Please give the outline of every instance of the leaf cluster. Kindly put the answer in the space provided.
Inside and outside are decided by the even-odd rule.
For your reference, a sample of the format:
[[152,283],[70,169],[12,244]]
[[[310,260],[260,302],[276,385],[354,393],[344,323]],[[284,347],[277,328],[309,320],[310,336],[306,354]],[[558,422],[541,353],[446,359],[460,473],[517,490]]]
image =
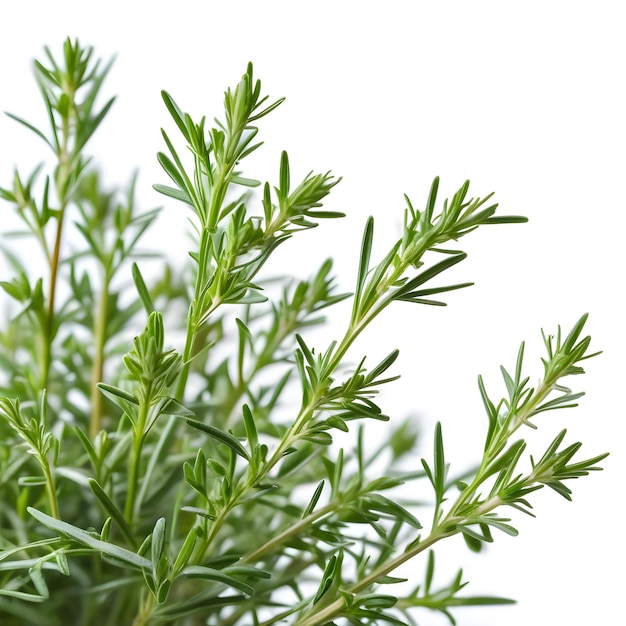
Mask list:
[[[499,532],[518,533],[503,507],[532,514],[531,494],[546,485],[570,500],[569,481],[597,470],[605,454],[579,460],[580,443],[566,444],[563,429],[542,454],[527,454],[528,441],[518,436],[550,410],[573,407],[582,394],[563,386],[562,378],[583,373],[581,362],[592,356],[583,315],[568,334],[544,335],[543,374],[533,388],[524,365],[524,343],[512,371],[501,368],[505,393],[496,402],[480,377],[477,386],[486,411],[484,447],[476,451],[477,467],[454,477],[446,454],[442,424],[436,424],[430,458],[417,459],[415,424],[386,415],[381,391],[398,379],[396,348],[374,365],[364,356],[349,361],[374,318],[395,302],[442,306],[439,296],[472,284],[440,282],[448,270],[465,260],[465,252],[447,247],[485,225],[523,223],[524,217],[499,215],[491,196],[470,198],[468,181],[449,200],[439,201],[439,178],[434,180],[422,209],[407,197],[402,232],[378,262],[373,259],[374,219],[366,221],[353,294],[338,293],[331,259],[323,259],[307,280],[267,276],[266,263],[278,246],[343,213],[322,207],[340,178],[312,171],[294,184],[289,154],[282,152],[274,185],[244,174],[242,162],[261,146],[258,124],[284,102],[266,97],[250,63],[240,81],[224,93],[224,115],[213,124],[191,118],[166,91],[161,96],[177,136],[162,129],[164,150],[156,156],[170,182],[153,186],[170,202],[187,206],[193,234],[187,269],[178,275],[164,259],[140,248],[159,210],[138,211],[135,175],[124,192],[104,190],[86,149],[115,100],[97,105],[110,64],[102,67],[91,49],[67,39],[59,61],[47,48],[35,71],[49,125],[43,130],[14,114],[9,116],[41,138],[52,158],[26,177],[15,170],[11,187],[0,188],[0,198],[21,217],[25,230],[4,235],[1,248],[13,275],[0,283],[11,304],[0,342],[0,620],[7,625],[39,624],[43,609],[49,624],[126,624],[235,625],[414,624],[423,610],[439,611],[454,624],[454,607],[511,603],[505,598],[466,595],[462,569],[443,587],[433,582],[437,543],[460,534],[472,550],[479,550]],[[344,332],[324,347],[313,347],[309,330],[323,323],[330,308],[350,298],[352,304]],[[424,578],[412,586],[395,571],[407,561],[424,558]],[[156,257],[164,264],[160,279],[146,280],[142,265]],[[32,266],[20,241],[33,244],[46,262]],[[390,422],[377,442],[367,434],[369,421]]]

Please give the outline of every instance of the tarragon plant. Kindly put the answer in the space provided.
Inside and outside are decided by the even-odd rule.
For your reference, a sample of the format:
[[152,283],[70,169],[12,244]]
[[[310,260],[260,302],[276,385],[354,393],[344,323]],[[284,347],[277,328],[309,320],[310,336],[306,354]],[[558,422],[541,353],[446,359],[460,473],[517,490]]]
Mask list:
[[[48,160],[29,174],[3,172],[2,203],[22,220],[20,232],[3,232],[1,246],[9,273],[1,278],[7,316],[0,340],[0,623],[11,625],[236,625],[413,624],[437,610],[454,622],[453,607],[510,603],[511,599],[469,595],[461,572],[447,585],[434,584],[436,548],[442,540],[461,534],[470,550],[479,551],[499,533],[517,534],[509,513],[532,513],[532,493],[546,486],[570,500],[569,481],[597,469],[605,454],[579,459],[580,443],[566,443],[564,429],[546,449],[528,453],[526,437],[548,411],[575,406],[581,394],[564,386],[564,378],[583,373],[581,363],[592,356],[583,314],[570,330],[545,334],[543,366],[526,369],[523,343],[509,368],[502,367],[503,391],[477,380],[484,407],[484,447],[475,451],[476,467],[456,474],[445,452],[443,426],[435,425],[432,449],[423,460],[416,457],[416,426],[409,420],[390,419],[377,401],[379,390],[398,378],[396,348],[378,363],[354,354],[373,319],[398,301],[441,306],[440,295],[470,285],[446,283],[446,271],[464,260],[457,241],[481,227],[524,222],[524,217],[498,215],[492,197],[472,198],[466,181],[450,199],[440,202],[436,178],[423,205],[407,198],[401,233],[382,259],[373,260],[374,221],[366,221],[353,293],[337,293],[331,259],[323,260],[306,281],[270,275],[265,264],[274,251],[304,231],[343,214],[322,207],[338,179],[330,173],[311,173],[293,182],[287,152],[282,152],[275,182],[262,183],[241,170],[246,157],[260,148],[258,125],[283,102],[265,97],[250,64],[238,84],[225,92],[223,115],[212,124],[188,116],[168,92],[161,95],[177,135],[162,131],[163,151],[156,156],[167,177],[154,187],[172,205],[185,205],[193,228],[187,267],[177,268],[165,257],[157,277],[148,281],[145,264],[154,262],[140,245],[158,212],[137,207],[135,178],[124,191],[105,189],[88,153],[90,140],[114,102],[100,96],[109,67],[95,60],[92,49],[67,39],[60,59],[49,52],[33,66],[48,121],[42,129],[12,113],[8,115],[40,138]],[[343,331],[328,345],[312,346],[307,334],[333,306],[348,299]],[[407,581],[397,570],[410,560],[417,575]],[[388,422],[372,446],[370,422]]]

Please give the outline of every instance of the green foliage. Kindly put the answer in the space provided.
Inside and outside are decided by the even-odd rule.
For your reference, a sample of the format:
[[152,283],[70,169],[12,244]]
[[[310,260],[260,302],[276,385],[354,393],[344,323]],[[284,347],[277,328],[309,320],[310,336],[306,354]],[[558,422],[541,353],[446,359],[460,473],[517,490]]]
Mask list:
[[[10,187],[0,189],[0,197],[21,219],[32,249],[38,249],[45,264],[26,263],[5,233],[1,249],[13,274],[0,284],[12,304],[0,344],[0,619],[3,625],[39,624],[44,610],[48,625],[247,624],[412,624],[424,609],[441,612],[454,624],[453,607],[511,603],[507,598],[465,595],[462,570],[445,586],[434,588],[435,544],[458,534],[477,552],[499,532],[517,535],[505,507],[533,515],[528,497],[545,485],[570,500],[569,481],[595,471],[606,454],[579,460],[580,443],[566,444],[564,429],[542,454],[526,454],[528,443],[517,431],[535,425],[546,411],[575,406],[581,394],[563,386],[564,377],[584,373],[580,363],[591,356],[583,315],[568,334],[544,335],[543,375],[533,388],[524,366],[524,343],[511,371],[501,367],[505,395],[494,401],[481,377],[477,383],[486,412],[484,448],[476,451],[476,468],[459,479],[452,476],[442,424],[435,427],[432,457],[416,459],[417,434],[411,421],[386,424],[387,435],[372,452],[363,445],[368,420],[389,421],[378,401],[379,390],[397,379],[395,348],[378,363],[347,367],[347,351],[381,312],[396,301],[442,306],[434,296],[470,285],[440,283],[446,271],[464,260],[465,253],[445,247],[485,225],[520,223],[524,217],[498,215],[490,197],[470,198],[468,181],[440,207],[436,178],[422,210],[407,198],[402,233],[378,263],[373,260],[374,220],[365,223],[354,294],[337,293],[330,258],[308,280],[272,279],[261,270],[272,253],[300,232],[343,214],[321,208],[338,179],[328,173],[310,173],[294,184],[287,152],[282,152],[276,185],[243,176],[240,163],[260,146],[257,123],[281,104],[264,96],[250,64],[238,85],[224,93],[224,116],[209,129],[204,118],[195,122],[167,92],[161,95],[185,148],[162,130],[165,149],[157,158],[172,183],[154,185],[167,199],[189,207],[195,232],[187,273],[174,278],[165,258],[161,280],[151,283],[143,277],[141,241],[158,211],[137,212],[134,176],[126,193],[104,190],[86,150],[114,100],[96,107],[110,63],[102,68],[90,49],[68,39],[58,61],[48,49],[34,68],[50,126],[41,130],[15,114],[8,115],[41,138],[54,160],[26,176],[15,170]],[[302,331],[324,322],[325,311],[350,297],[353,302],[345,332],[323,349],[308,344]],[[399,565],[421,557],[426,567],[422,581],[412,587],[394,574]],[[70,251],[63,241],[68,228],[75,228],[81,244]],[[170,348],[169,335],[184,328],[181,350]]]

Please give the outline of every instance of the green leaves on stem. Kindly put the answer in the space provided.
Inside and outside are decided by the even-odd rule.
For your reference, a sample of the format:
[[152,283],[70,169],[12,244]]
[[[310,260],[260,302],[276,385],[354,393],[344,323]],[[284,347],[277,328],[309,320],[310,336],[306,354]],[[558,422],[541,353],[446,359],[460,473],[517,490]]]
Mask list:
[[144,441],[156,421],[161,415],[180,416],[194,415],[174,399],[166,394],[177,378],[182,368],[182,357],[173,350],[165,350],[163,320],[159,312],[150,313],[145,331],[134,339],[134,349],[123,357],[124,362],[133,383],[133,390],[129,391],[102,383],[98,385],[101,391],[122,410],[125,417],[132,424],[132,454],[130,462],[128,488],[126,498],[125,519],[131,525],[142,500],[137,498],[137,490],[142,452]]
[[[117,202],[117,193],[103,190],[97,173],[89,167],[90,157],[85,154],[87,144],[108,113],[115,99],[110,97],[103,105],[99,105],[103,85],[113,62],[104,65],[94,58],[93,50],[67,38],[59,60],[45,47],[45,60],[34,62],[35,75],[47,114],[48,128],[38,128],[19,116],[9,113],[10,117],[34,133],[50,148],[54,156],[51,173],[39,180],[45,164],[41,164],[26,179],[15,170],[12,189],[0,189],[0,197],[12,204],[26,227],[26,233],[35,237],[49,274],[41,278],[28,276],[32,270],[18,272],[18,277],[3,284],[5,291],[20,303],[23,317],[18,316],[12,321],[13,331],[23,342],[29,318],[37,320],[36,339],[30,348],[32,364],[37,364],[38,372],[26,371],[14,362],[14,376],[30,380],[21,390],[34,402],[43,389],[55,386],[67,370],[67,354],[74,351],[84,363],[75,385],[77,393],[94,405],[89,420],[91,437],[95,436],[101,425],[102,409],[96,384],[101,381],[110,349],[107,344],[129,320],[137,309],[133,305],[121,312],[116,292],[111,289],[111,282],[125,260],[136,253],[136,244],[157,215],[154,211],[138,216],[134,208],[135,179],[131,184],[126,203]],[[84,351],[79,348],[70,329],[77,322],[94,335],[94,350]],[[66,230],[75,226],[87,248],[67,253],[64,243]],[[61,408],[54,402],[52,410],[66,410],[77,416],[81,402],[63,398]],[[24,266],[18,255],[2,248],[13,267]],[[79,212],[73,224],[68,224],[65,216],[68,211]],[[57,283],[69,283],[71,294],[64,290],[58,296]],[[94,276],[93,260],[101,275]]]
[[[563,377],[584,373],[580,363],[591,357],[583,315],[568,334],[544,335],[543,376],[533,388],[525,368],[523,343],[512,368],[501,368],[504,396],[496,402],[479,376],[478,386],[487,417],[475,469],[458,474],[445,444],[446,423],[436,423],[432,451],[422,462],[414,456],[418,433],[414,420],[386,415],[381,391],[396,381],[399,351],[392,346],[377,362],[351,354],[379,314],[395,302],[442,306],[439,296],[472,284],[441,279],[467,255],[447,246],[484,225],[523,223],[525,217],[497,215],[491,195],[470,199],[468,181],[448,200],[439,201],[439,178],[434,179],[422,209],[407,198],[401,233],[379,260],[374,259],[374,219],[366,220],[353,295],[338,292],[331,259],[320,259],[309,279],[267,278],[265,265],[278,246],[343,213],[323,207],[339,178],[311,171],[297,182],[293,159],[282,151],[275,183],[261,181],[243,171],[244,159],[261,147],[258,123],[284,100],[268,101],[249,64],[241,80],[224,94],[224,114],[212,126],[185,113],[166,91],[161,96],[185,149],[163,130],[164,150],[156,156],[170,182],[154,186],[169,201],[183,202],[192,212],[193,243],[188,267],[174,270],[167,264],[156,282],[139,265],[142,258],[159,256],[140,251],[139,244],[156,219],[157,210],[138,211],[136,176],[125,193],[104,189],[84,149],[114,101],[96,105],[108,69],[92,59],[92,51],[68,39],[58,62],[46,48],[46,62],[34,64],[50,127],[44,131],[15,115],[10,116],[41,138],[56,160],[46,177],[43,166],[27,176],[14,172],[11,187],[0,189],[0,199],[12,205],[45,259],[46,275],[33,277],[14,249],[1,245],[12,274],[0,284],[17,308],[0,342],[0,622],[39,624],[42,612],[29,610],[25,602],[41,602],[51,626],[211,622],[217,625],[290,623],[311,626],[336,622],[412,624],[419,609],[436,610],[454,622],[453,607],[510,603],[506,598],[465,595],[462,570],[445,586],[434,585],[435,544],[459,534],[476,551],[500,533],[518,533],[502,507],[532,515],[531,494],[546,485],[569,500],[571,480],[600,469],[604,454],[579,460],[580,443],[566,444],[564,428],[541,454],[531,453],[529,435],[547,411],[575,406],[582,395],[563,386]],[[329,308],[352,297],[344,331],[320,350],[309,331],[323,323]],[[395,570],[423,554],[426,560],[424,578],[409,589]],[[75,249],[67,252],[61,242],[67,227],[76,229]],[[388,422],[386,431],[372,438],[366,430],[371,421]],[[181,351],[167,347],[166,336],[181,342]],[[425,515],[433,519],[429,529],[421,527]],[[147,318],[142,328],[135,327],[144,310]]]
[[[483,381],[479,377],[479,388],[488,417],[488,426],[483,459],[473,479],[460,486],[461,492],[440,525],[447,529],[455,523],[468,540],[470,547],[480,550],[480,542],[492,540],[488,527],[493,527],[514,535],[514,529],[505,523],[510,520],[492,516],[491,511],[502,505],[508,505],[531,515],[531,506],[525,497],[547,484],[565,498],[571,499],[571,490],[562,483],[600,469],[597,465],[607,454],[569,464],[582,445],[578,442],[564,449],[560,448],[567,431],[563,429],[537,462],[530,456],[531,470],[525,473],[518,468],[527,445],[525,440],[510,441],[515,432],[523,425],[537,428],[529,419],[547,411],[578,406],[574,402],[584,394],[574,393],[559,382],[564,376],[585,373],[579,363],[597,354],[587,354],[591,337],[580,338],[587,316],[583,315],[563,342],[560,327],[555,337],[543,335],[548,355],[543,358],[544,376],[536,388],[527,387],[530,377],[523,374],[524,343],[520,347],[513,376],[503,366],[501,369],[507,393],[496,406],[488,396]],[[482,528],[481,534],[471,530],[475,524]],[[443,494],[450,486],[443,485],[437,492]],[[441,440],[436,449],[443,449]],[[480,492],[487,487],[488,493]]]
[[[27,451],[35,457],[44,476],[43,483],[46,487],[51,514],[57,519],[59,515],[59,508],[55,483],[55,474],[54,469],[58,455],[59,443],[49,430],[47,416],[47,402],[45,391],[41,398],[38,411],[30,417],[24,414],[18,398],[10,399],[0,395],[0,417],[7,421],[27,446]],[[41,484],[41,480],[34,477],[22,477],[23,484]]]
[[[437,176],[432,184],[424,211],[415,209],[409,198],[405,196],[407,207],[404,214],[404,225],[402,235],[385,256],[376,266],[371,267],[371,253],[374,231],[374,219],[369,217],[364,231],[352,313],[351,323],[356,326],[366,320],[370,320],[395,300],[442,306],[443,302],[431,300],[425,297],[470,286],[472,282],[422,289],[423,285],[464,259],[466,255],[461,252],[444,249],[439,246],[450,241],[455,241],[482,225],[522,223],[527,219],[519,216],[494,216],[498,204],[483,208],[493,195],[484,198],[468,199],[469,181],[465,182],[450,201],[446,200],[440,213],[435,215],[439,181]],[[411,278],[405,275],[410,268],[418,269],[424,266],[424,257],[429,252],[437,252],[448,257]]]

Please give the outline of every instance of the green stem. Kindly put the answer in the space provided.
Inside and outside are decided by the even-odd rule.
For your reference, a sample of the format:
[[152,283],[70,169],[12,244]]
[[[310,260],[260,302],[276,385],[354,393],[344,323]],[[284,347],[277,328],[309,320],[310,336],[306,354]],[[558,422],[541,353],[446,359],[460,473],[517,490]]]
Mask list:
[[69,151],[69,143],[72,124],[71,119],[74,111],[73,98],[74,93],[68,93],[70,103],[67,114],[62,121],[62,142],[57,155],[58,161],[58,174],[56,180],[57,193],[59,197],[59,205],[57,220],[57,227],[52,255],[49,259],[50,270],[48,303],[46,323],[43,333],[42,378],[42,388],[46,389],[48,385],[52,356],[52,347],[54,324],[56,291],[65,211],[69,203],[66,185],[70,177],[72,166]]
[[[318,391],[309,401],[306,405],[301,407],[298,415],[285,434],[269,460],[259,468],[255,476],[249,477],[240,494],[234,496],[230,503],[223,508],[218,517],[211,526],[211,531],[196,554],[202,556],[221,528],[229,511],[234,507],[237,499],[245,494],[253,485],[261,483],[273,468],[282,459],[285,450],[292,446],[297,440],[302,430],[311,419],[323,398]],[[357,318],[353,318],[342,340],[336,348],[322,377],[322,381],[331,376],[341,362],[347,351],[363,330],[385,308],[394,300],[390,297],[384,297],[388,290],[409,265],[409,260],[400,268],[396,268],[391,277],[386,280],[375,301],[363,312]]]
[[125,518],[129,525],[133,525],[135,503],[138,478],[138,470],[140,458],[140,445],[138,446],[136,442],[133,442],[133,449],[129,469],[128,484],[125,507]]
[[233,426],[232,422],[234,415],[234,410],[241,398],[250,387],[254,379],[261,370],[274,363],[272,357],[283,341],[296,327],[296,319],[293,324],[281,326],[271,341],[268,340],[263,350],[256,360],[254,365],[246,376],[239,375],[237,384],[223,403],[223,427],[226,431]]
[[143,598],[140,602],[139,611],[132,622],[132,626],[144,626],[148,624],[155,607],[155,602],[152,594],[146,593],[145,587],[142,591]]
[[[458,525],[465,517],[460,514],[464,506],[474,495],[486,478],[485,474],[486,470],[506,444],[509,437],[529,419],[535,410],[546,398],[554,388],[554,383],[550,385],[543,382],[518,414],[512,416],[512,419],[505,424],[498,436],[493,439],[484,456],[480,467],[473,481],[460,495],[442,522],[436,526],[427,538],[376,568],[365,577],[344,591],[348,593],[356,594],[366,589],[382,577],[388,574],[440,540],[458,533]],[[316,612],[312,612],[297,622],[298,626],[316,626],[330,622],[338,616],[345,607],[344,598],[340,598]],[[483,503],[473,513],[485,514],[500,506],[503,502],[497,497],[493,497]],[[283,619],[294,613],[296,609],[292,608],[264,622],[259,626],[267,626]],[[353,337],[348,333],[334,356],[343,355],[357,333]]]
[[193,346],[196,332],[196,325],[193,313],[193,311],[190,311],[187,322],[187,327],[185,344],[182,357],[182,361],[183,365],[178,377],[174,396],[179,402],[183,402],[186,386],[190,372]]
[[101,423],[103,410],[103,398],[97,384],[103,380],[104,360],[104,351],[106,340],[106,321],[108,310],[108,297],[109,283],[106,278],[103,283],[100,295],[100,300],[94,325],[95,352],[92,369],[91,384],[91,404],[92,408],[89,429],[91,438],[94,439],[101,427]]
[[[200,315],[197,309],[203,292],[206,288],[207,279],[208,255],[211,248],[211,238],[216,231],[219,218],[219,214],[230,185],[230,178],[239,157],[237,150],[233,150],[233,141],[235,149],[239,142],[243,130],[239,129],[230,134],[225,149],[226,154],[234,153],[233,159],[222,164],[212,181],[210,199],[208,211],[204,212],[204,207],[196,207],[196,211],[201,221],[201,230],[198,261],[198,270],[195,283],[194,295],[187,321],[186,340],[183,357],[183,366],[176,385],[175,398],[183,403],[185,390],[191,366],[192,354],[195,337],[201,325],[219,305],[220,301],[213,301],[209,310]],[[196,178],[203,168],[211,168],[211,164],[207,162],[201,162],[196,158],[195,170]],[[217,279],[211,287],[213,297],[218,286]],[[198,183],[198,188],[202,191],[202,185]]]
[[131,456],[129,468],[128,485],[125,507],[125,518],[129,525],[132,527],[135,518],[137,498],[137,490],[139,475],[139,467],[141,460],[141,454],[145,433],[145,425],[147,420],[149,407],[147,401],[141,401],[139,408],[137,424],[133,425],[133,448]]
[[[220,530],[229,512],[235,507],[237,500],[245,495],[253,486],[262,482],[273,468],[282,459],[285,450],[295,443],[302,428],[311,418],[319,404],[321,397],[315,394],[305,406],[301,408],[295,420],[284,436],[270,459],[260,467],[254,476],[248,478],[245,485],[234,495],[227,505],[225,505],[211,525],[211,529],[205,540],[196,552],[200,561],[204,556],[206,551]],[[361,329],[359,328],[353,336],[346,336],[338,349],[339,356],[335,355],[332,361],[333,369],[336,368],[341,358]]]
[[66,205],[64,203],[59,212],[55,242],[53,252],[50,261],[50,275],[48,304],[46,322],[43,332],[42,378],[42,388],[47,388],[48,384],[52,355],[52,346],[54,327],[55,303],[57,278],[60,259],[60,250],[61,246],[64,214]]
[[[344,591],[349,594],[357,594],[366,589],[381,578],[387,575],[406,562],[430,547],[442,539],[456,533],[435,532],[418,544],[379,566],[362,579]],[[311,607],[307,615],[295,622],[299,626],[316,626],[332,622],[346,606],[343,598],[340,598],[323,607]],[[290,609],[263,622],[258,626],[269,626],[284,619],[295,612],[298,607]]]
[[197,546],[195,550],[195,556],[191,558],[192,562],[199,563],[206,559],[207,551],[220,531],[229,513],[236,505],[238,501],[244,494],[248,490],[245,488],[241,488],[238,493],[234,494],[229,501],[225,503],[208,530],[206,537],[202,543]]
[[524,405],[519,413],[513,415],[503,424],[499,433],[493,438],[484,454],[480,465],[471,483],[463,490],[454,504],[450,509],[442,523],[445,525],[458,516],[460,512],[467,502],[473,498],[482,483],[488,478],[485,474],[489,467],[504,448],[508,440],[532,415],[535,410],[553,390],[556,384],[556,380],[550,386],[543,381],[532,396]]
[[[367,588],[381,578],[389,574],[399,567],[419,554],[426,550],[439,541],[454,534],[449,532],[435,532],[411,549],[404,552],[375,569],[371,573],[349,588],[348,593],[358,593]],[[305,620],[298,626],[311,626],[322,623],[325,618],[323,614],[331,613],[336,614],[344,604],[343,599],[330,605],[312,621]]]
[[[290,427],[279,445],[266,465],[261,468],[262,475],[256,478],[257,482],[263,480],[268,472],[278,463],[283,456],[284,451],[291,446],[297,439],[304,426],[309,422],[323,397],[316,393],[309,401],[307,405],[301,408],[296,418]],[[324,373],[324,377],[331,376],[339,365],[349,348],[372,318],[368,317],[355,325],[351,325],[340,343],[335,350],[327,368]]]
[[241,559],[240,563],[257,563],[261,557],[278,547],[286,540],[297,535],[311,524],[331,513],[336,512],[341,508],[336,502],[332,502],[302,519],[297,523],[290,526],[282,532],[278,534],[254,551],[248,554]]
[[46,458],[41,458],[40,460],[46,481],[46,488],[52,517],[60,520],[58,502],[56,495],[56,490],[53,476]]
[[198,256],[198,269],[195,282],[193,299],[189,308],[184,350],[182,355],[183,365],[176,384],[175,397],[179,402],[183,402],[185,390],[194,355],[193,353],[196,336],[201,324],[217,307],[218,303],[212,302],[208,311],[203,312],[198,310],[203,293],[206,288],[208,259],[211,243],[211,233],[209,228],[202,228],[199,245],[200,252]]

